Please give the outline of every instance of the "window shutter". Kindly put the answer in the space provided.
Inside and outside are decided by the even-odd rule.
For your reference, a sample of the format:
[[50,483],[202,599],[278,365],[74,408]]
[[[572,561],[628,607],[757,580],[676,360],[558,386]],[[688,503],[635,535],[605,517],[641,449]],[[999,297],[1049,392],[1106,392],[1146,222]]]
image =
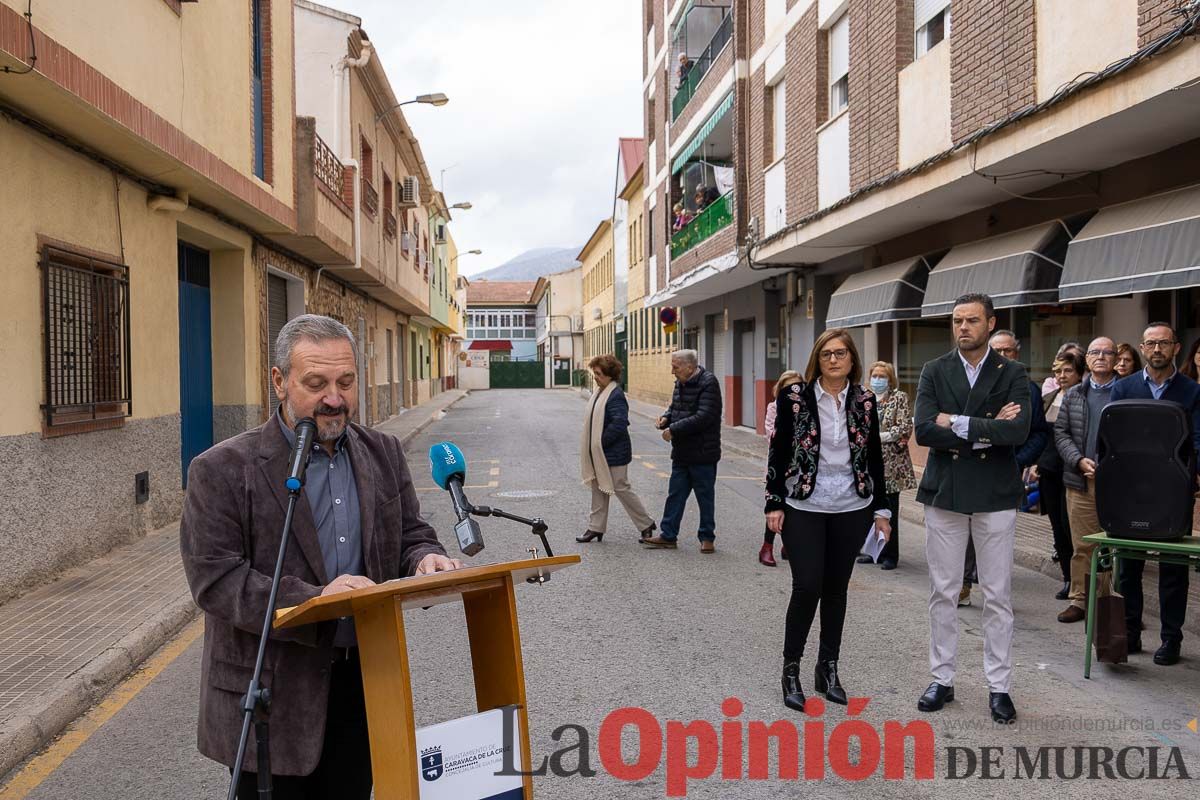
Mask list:
[[946,0],[914,0],[914,30],[918,30],[931,20],[935,16],[950,4]]
[[829,80],[831,85],[835,83],[842,77],[848,74],[849,56],[849,13],[844,13],[832,27],[830,31],[829,64]]

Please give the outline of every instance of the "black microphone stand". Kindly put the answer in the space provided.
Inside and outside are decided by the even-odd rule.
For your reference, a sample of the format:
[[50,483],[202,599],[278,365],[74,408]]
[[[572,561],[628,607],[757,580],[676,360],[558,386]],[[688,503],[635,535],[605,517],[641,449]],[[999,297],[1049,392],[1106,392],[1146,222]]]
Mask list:
[[[271,700],[270,690],[260,685],[267,644],[277,603],[277,596],[295,508],[304,480],[302,468],[299,480],[288,480],[289,497],[279,551],[277,557],[252,678],[246,694],[242,698],[243,722],[227,800],[236,800],[237,788],[242,771],[242,762],[248,743],[250,726],[253,719],[255,729],[258,796],[261,800],[270,800],[272,792],[269,746],[269,725],[267,717]],[[311,453],[305,453],[303,457],[305,467]]]
[[[470,514],[482,517],[492,516],[517,522],[528,526],[532,529],[532,533],[540,538],[546,557],[553,557],[553,553],[546,537],[548,526],[542,518],[527,518],[512,514],[495,507],[470,505],[466,510]],[[528,583],[537,584],[542,584],[550,580],[550,574],[539,572],[538,576],[526,579]]]

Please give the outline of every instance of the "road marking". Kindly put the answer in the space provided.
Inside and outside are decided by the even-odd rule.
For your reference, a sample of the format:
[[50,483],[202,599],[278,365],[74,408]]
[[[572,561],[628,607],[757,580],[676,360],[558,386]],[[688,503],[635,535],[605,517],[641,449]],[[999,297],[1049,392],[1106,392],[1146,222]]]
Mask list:
[[489,475],[494,476],[498,476],[500,473],[500,468],[496,467],[490,469]]
[[648,469],[654,470],[658,468],[653,464],[642,460],[641,464]]
[[31,759],[0,792],[6,800],[21,800],[38,787],[97,731],[132,700],[168,666],[180,656],[203,633],[203,618],[198,618],[191,623],[173,640],[164,646],[142,665],[140,669],[120,684],[99,704],[71,724],[45,751]]

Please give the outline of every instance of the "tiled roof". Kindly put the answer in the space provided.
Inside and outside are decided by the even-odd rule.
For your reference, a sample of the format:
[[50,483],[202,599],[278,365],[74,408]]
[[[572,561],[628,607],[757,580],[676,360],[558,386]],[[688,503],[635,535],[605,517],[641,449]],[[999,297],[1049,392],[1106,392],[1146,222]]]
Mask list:
[[481,305],[489,303],[510,303],[517,304],[530,302],[530,298],[537,281],[500,281],[478,280],[467,286],[467,305]]
[[623,164],[622,187],[628,184],[639,167],[645,162],[645,141],[641,138],[629,138],[623,137],[619,139],[621,158]]

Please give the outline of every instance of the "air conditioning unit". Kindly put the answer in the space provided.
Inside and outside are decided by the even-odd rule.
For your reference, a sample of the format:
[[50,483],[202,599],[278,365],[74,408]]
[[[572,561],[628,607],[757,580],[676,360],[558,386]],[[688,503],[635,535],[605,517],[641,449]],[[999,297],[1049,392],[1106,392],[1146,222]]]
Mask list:
[[418,176],[404,176],[400,186],[398,205],[404,208],[410,208],[415,207],[419,204],[420,194]]

